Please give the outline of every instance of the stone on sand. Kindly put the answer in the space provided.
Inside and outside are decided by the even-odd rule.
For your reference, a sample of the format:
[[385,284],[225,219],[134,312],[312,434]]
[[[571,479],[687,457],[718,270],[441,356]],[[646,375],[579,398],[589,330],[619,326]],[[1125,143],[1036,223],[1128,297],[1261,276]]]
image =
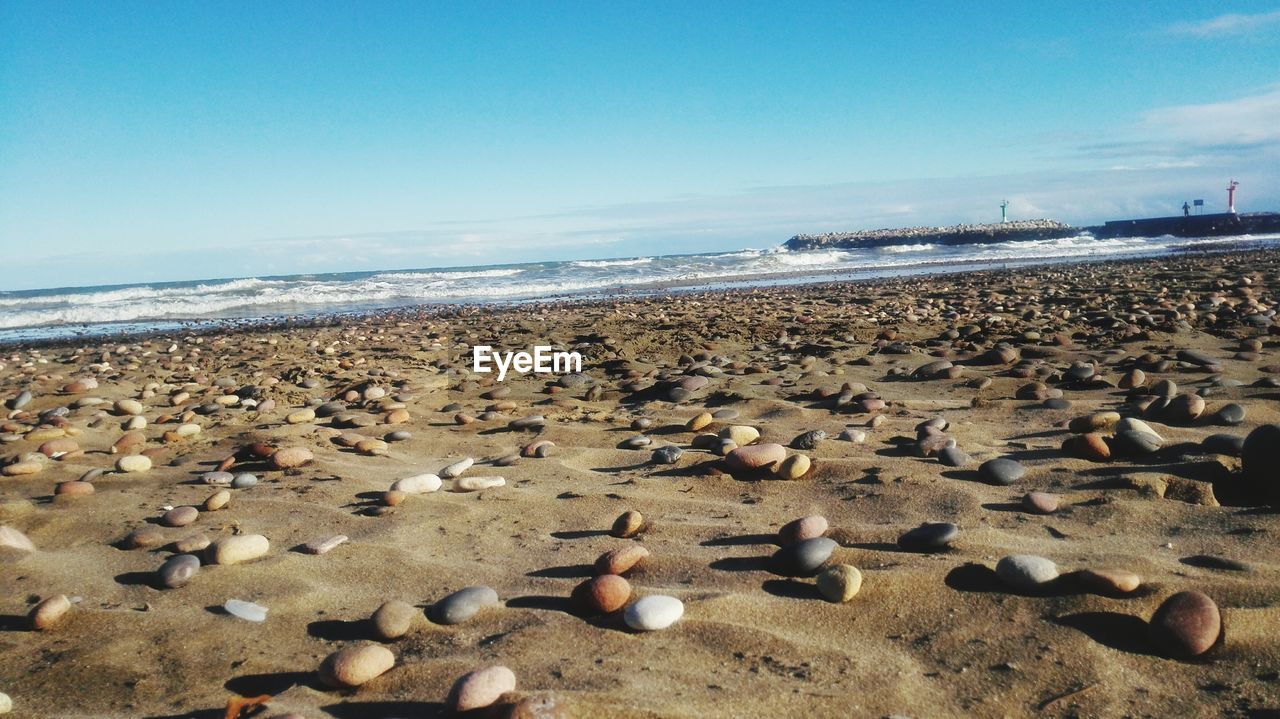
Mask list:
[[516,675],[506,666],[495,665],[468,673],[459,678],[450,690],[446,703],[450,711],[460,714],[486,708],[495,704],[505,694],[515,691],[517,684]]
[[331,686],[339,688],[351,688],[360,686],[391,669],[395,663],[395,656],[390,650],[380,645],[370,644],[349,646],[331,654],[323,661],[318,672],[322,681]]
[[640,599],[628,607],[624,613],[624,621],[628,627],[638,631],[658,631],[668,628],[681,618],[684,612],[684,605],[679,599],[666,595],[650,595]]

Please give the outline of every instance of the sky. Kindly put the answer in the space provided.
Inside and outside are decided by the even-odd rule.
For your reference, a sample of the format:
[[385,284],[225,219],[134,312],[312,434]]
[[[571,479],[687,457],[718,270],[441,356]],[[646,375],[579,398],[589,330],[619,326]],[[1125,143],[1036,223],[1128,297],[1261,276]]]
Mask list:
[[1185,199],[1204,198],[1208,210],[1224,210],[1228,179],[1238,180],[1237,210],[1280,210],[1280,2],[988,3],[567,2],[85,2],[4,0],[0,16],[0,290],[320,272],[417,268],[715,251],[778,245],[795,233],[995,221],[1006,198],[1012,219],[1046,217],[1076,224],[1177,213]]

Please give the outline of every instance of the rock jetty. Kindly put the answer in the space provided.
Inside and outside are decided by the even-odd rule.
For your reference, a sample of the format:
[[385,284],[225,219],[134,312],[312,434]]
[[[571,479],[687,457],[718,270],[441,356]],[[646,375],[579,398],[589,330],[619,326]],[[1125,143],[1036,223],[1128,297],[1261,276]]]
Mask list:
[[1079,235],[1083,230],[1052,220],[1040,219],[991,224],[964,224],[942,227],[916,227],[831,233],[816,235],[801,234],[792,237],[784,244],[788,250],[860,249],[909,244],[965,245],[1012,241],[1055,239]]

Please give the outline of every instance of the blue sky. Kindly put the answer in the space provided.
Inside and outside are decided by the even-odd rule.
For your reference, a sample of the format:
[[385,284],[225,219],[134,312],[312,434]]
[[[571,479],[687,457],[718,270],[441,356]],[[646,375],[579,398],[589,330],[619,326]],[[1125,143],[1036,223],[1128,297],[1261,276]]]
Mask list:
[[1280,3],[863,3],[631,2],[289,3],[72,3],[0,2],[0,289],[292,273],[442,266],[764,247],[798,232],[996,220],[1000,199],[1009,198],[1013,215],[1090,223],[1123,216],[1169,213],[1196,196],[1222,206],[1228,177],[1240,180],[1239,210],[1280,210]]

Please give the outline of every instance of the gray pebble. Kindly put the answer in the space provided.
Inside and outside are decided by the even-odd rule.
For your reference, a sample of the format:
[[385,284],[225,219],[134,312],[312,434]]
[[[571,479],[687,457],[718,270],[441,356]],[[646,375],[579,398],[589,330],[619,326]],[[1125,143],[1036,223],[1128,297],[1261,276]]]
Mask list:
[[1010,485],[1022,478],[1025,474],[1025,467],[1015,460],[1008,458],[996,458],[983,463],[978,470],[981,477],[989,483],[1000,485]]
[[177,554],[166,560],[157,572],[158,581],[163,588],[176,588],[185,585],[200,570],[200,560],[193,554]]
[[812,576],[828,560],[838,544],[832,539],[825,537],[816,537],[784,546],[772,556],[772,571],[777,574],[791,577]]
[[447,596],[433,606],[431,612],[431,620],[439,624],[452,625],[466,621],[471,618],[484,608],[495,606],[500,602],[496,590],[483,586],[475,586],[462,589]]

